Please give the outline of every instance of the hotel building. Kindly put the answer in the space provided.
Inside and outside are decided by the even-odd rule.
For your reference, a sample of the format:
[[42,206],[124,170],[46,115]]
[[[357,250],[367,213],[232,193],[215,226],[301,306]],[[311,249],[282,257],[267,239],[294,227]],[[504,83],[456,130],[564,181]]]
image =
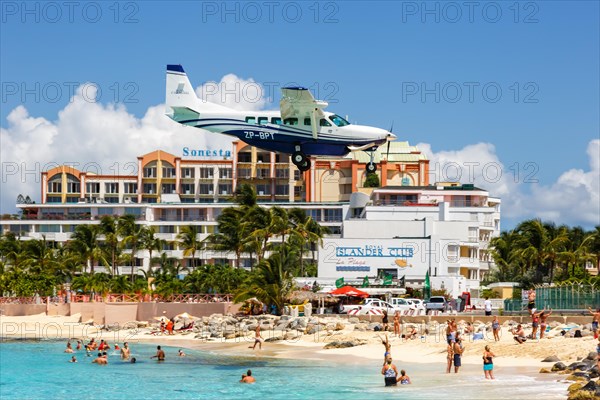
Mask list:
[[[431,186],[429,180],[429,161],[417,148],[405,142],[392,142],[389,150],[384,146],[374,154],[381,188],[365,188],[367,155],[361,152],[352,153],[345,158],[312,158],[310,170],[302,173],[293,165],[289,155],[263,151],[235,140],[231,152],[183,149],[190,158],[184,158],[159,150],[138,157],[136,163],[130,163],[132,174],[107,174],[93,170],[82,171],[63,165],[42,173],[40,202],[35,204],[16,204],[22,213],[21,217],[1,220],[1,233],[12,232],[24,239],[42,239],[62,243],[67,242],[78,224],[98,224],[102,216],[134,215],[138,223],[153,227],[158,237],[169,242],[165,249],[168,256],[183,259],[183,251],[177,244],[176,237],[183,225],[198,225],[201,240],[216,231],[216,219],[225,207],[229,207],[232,195],[239,184],[249,184],[256,190],[258,202],[265,205],[302,208],[315,220],[330,229],[325,248],[319,251],[319,275],[326,278],[345,277],[349,279],[376,274],[387,266],[374,265],[368,271],[364,268],[352,270],[349,265],[330,266],[323,257],[331,243],[368,243],[381,242],[380,247],[389,241],[409,237],[430,243],[425,251],[431,255],[433,244],[445,246],[452,257],[442,260],[429,258],[425,261],[433,277],[451,277],[466,279],[461,284],[475,289],[490,263],[487,247],[488,240],[499,233],[499,200],[491,197],[483,190],[466,185],[450,187]],[[233,264],[234,254],[203,249],[198,252],[196,265],[225,262]],[[148,251],[138,251],[137,267],[144,269],[150,267]],[[420,263],[407,277],[408,281],[421,282],[425,276]],[[396,271],[387,271],[399,277],[411,262],[398,261]],[[123,266],[118,269],[123,274],[131,271],[129,266]],[[249,257],[243,260],[247,267],[250,261]]]

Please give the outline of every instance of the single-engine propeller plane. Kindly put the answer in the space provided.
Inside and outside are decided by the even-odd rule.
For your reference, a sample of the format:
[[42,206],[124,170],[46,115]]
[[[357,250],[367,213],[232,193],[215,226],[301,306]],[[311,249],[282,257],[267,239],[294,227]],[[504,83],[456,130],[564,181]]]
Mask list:
[[202,100],[197,95],[181,65],[167,65],[166,88],[167,115],[180,124],[234,136],[248,144],[266,150],[291,154],[293,163],[303,172],[310,168],[309,156],[343,156],[352,151],[368,151],[372,157],[366,167],[368,172],[375,172],[377,168],[373,160],[373,153],[379,146],[397,138],[389,131],[374,127],[351,124],[339,115],[323,111],[328,106],[327,102],[316,100],[306,87],[283,87],[279,111],[240,111]]

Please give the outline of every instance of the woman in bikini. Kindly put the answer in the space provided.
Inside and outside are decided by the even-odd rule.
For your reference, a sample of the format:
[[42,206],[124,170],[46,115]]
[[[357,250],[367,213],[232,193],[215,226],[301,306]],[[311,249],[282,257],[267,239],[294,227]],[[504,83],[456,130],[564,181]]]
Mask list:
[[451,343],[449,342],[447,346],[447,366],[446,373],[450,373],[452,368],[454,352],[453,349],[453,343]]
[[540,339],[543,339],[547,326],[547,319],[552,313],[552,309],[549,310],[551,311],[547,312],[545,310],[540,313]]
[[543,311],[539,313],[535,313],[535,312],[531,314],[532,320],[532,331],[531,336],[532,340],[535,340],[537,337],[537,333],[539,325],[539,322],[540,316]]
[[499,321],[497,316],[494,316],[492,323],[492,329],[495,341],[500,341],[499,334],[500,330],[500,326]]
[[400,373],[400,377],[398,377],[398,381],[401,385],[410,384],[412,383],[409,376],[407,375],[405,370],[401,370]]
[[393,323],[394,329],[394,335],[397,335],[397,337],[400,337],[401,332],[400,325],[400,315],[399,311],[396,311],[394,315]]
[[493,361],[494,353],[491,352],[490,348],[487,344],[483,353],[483,366],[484,374],[486,379],[495,379],[493,375]]
[[382,340],[382,344],[385,346],[384,361],[384,366],[385,366],[388,359],[391,359],[391,345],[388,338],[387,333],[385,336],[385,341],[384,339],[380,339]]

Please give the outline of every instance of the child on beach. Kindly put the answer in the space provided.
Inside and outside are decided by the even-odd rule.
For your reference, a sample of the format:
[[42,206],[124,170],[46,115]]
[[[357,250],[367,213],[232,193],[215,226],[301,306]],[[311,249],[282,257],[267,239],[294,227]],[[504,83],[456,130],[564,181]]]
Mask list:
[[543,339],[547,326],[547,319],[552,313],[552,309],[550,308],[549,312],[545,312],[547,311],[545,310],[540,313],[540,339]]

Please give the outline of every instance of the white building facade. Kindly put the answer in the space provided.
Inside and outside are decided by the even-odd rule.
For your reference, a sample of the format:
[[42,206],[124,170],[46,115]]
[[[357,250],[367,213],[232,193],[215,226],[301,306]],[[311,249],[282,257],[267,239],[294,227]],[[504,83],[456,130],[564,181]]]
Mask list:
[[320,279],[329,280],[343,278],[350,282],[368,277],[371,282],[388,274],[397,279],[405,278],[407,286],[422,288],[427,271],[429,273],[432,289],[446,289],[454,298],[466,291],[477,292],[481,281],[493,263],[488,249],[489,241],[500,233],[500,199],[489,196],[488,192],[470,185],[452,185],[418,187],[387,187],[374,190],[370,196],[363,193],[354,193],[344,213],[340,238],[326,238],[319,254],[318,274]]

